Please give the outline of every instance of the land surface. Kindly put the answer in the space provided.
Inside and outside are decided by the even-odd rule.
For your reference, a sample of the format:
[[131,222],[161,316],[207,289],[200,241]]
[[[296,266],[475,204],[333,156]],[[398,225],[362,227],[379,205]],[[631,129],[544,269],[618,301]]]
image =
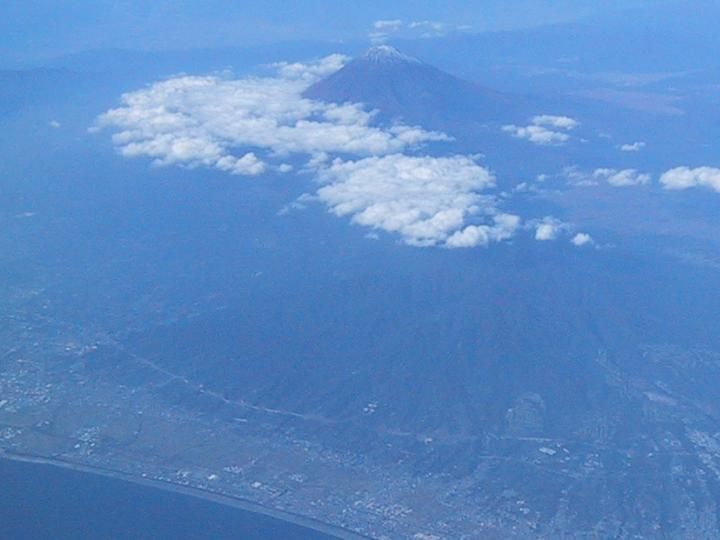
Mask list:
[[[601,494],[599,503],[635,476],[644,493],[660,497],[668,489],[675,492],[687,521],[677,524],[676,536],[716,538],[715,517],[686,498],[686,487],[707,493],[703,503],[713,505],[715,484],[720,478],[720,444],[710,431],[715,413],[702,403],[703,395],[684,395],[658,381],[651,383],[623,373],[599,356],[608,376],[637,405],[637,414],[659,426],[653,437],[639,436],[622,448],[609,442],[616,427],[599,421],[571,440],[531,434],[538,415],[527,409],[503,435],[473,439],[417,433],[375,432],[374,453],[365,454],[323,443],[323,432],[359,432],[363,426],[225,398],[212,389],[127,351],[117,338],[96,328],[69,326],[38,315],[42,310],[29,310],[3,326],[3,341],[17,344],[3,353],[0,363],[0,443],[4,457],[38,460],[155,484],[293,520],[343,538],[516,538],[551,537],[577,525],[578,512],[573,493],[586,497],[593,492]],[[645,357],[669,369],[688,369],[716,376],[720,363],[716,356],[698,353],[683,355],[674,350],[648,350]],[[648,512],[646,526],[660,537],[666,524],[653,520],[653,504],[636,499],[635,511]],[[587,531],[582,537],[592,538],[624,530],[622,523],[601,522],[596,531]],[[445,464],[477,463],[471,471],[456,471]],[[453,458],[469,447],[475,449],[472,458]],[[169,396],[182,393],[183,406]],[[554,512],[549,525],[543,514]],[[532,409],[529,397],[522,407]],[[621,539],[634,536],[620,532]]]

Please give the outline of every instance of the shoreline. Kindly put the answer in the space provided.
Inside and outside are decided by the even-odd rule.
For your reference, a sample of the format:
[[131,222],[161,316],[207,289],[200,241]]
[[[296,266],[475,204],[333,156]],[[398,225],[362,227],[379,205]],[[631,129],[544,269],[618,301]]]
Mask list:
[[86,474],[93,474],[148,487],[176,493],[181,495],[193,497],[252,513],[259,514],[335,537],[341,540],[370,540],[370,538],[351,531],[304,516],[264,506],[258,503],[228,495],[213,492],[202,488],[182,485],[163,480],[142,477],[121,471],[93,466],[32,454],[21,453],[0,449],[0,458],[9,461],[52,466]]

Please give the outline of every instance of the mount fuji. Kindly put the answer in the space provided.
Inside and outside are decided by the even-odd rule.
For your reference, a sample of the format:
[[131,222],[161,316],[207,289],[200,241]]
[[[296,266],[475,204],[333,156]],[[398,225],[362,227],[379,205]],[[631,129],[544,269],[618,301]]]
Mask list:
[[387,44],[371,48],[363,55],[351,61],[338,71],[319,81],[305,91],[304,97],[334,103],[357,102],[379,111],[381,118],[396,119],[419,124],[435,129],[455,130],[473,125],[499,121],[513,121],[527,115],[522,99],[492,90],[459,78],[405,54]]

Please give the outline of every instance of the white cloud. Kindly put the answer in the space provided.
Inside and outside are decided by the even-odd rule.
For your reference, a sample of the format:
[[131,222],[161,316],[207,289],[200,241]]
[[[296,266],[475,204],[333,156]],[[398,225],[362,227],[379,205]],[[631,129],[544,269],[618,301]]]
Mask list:
[[561,233],[565,229],[565,225],[557,219],[551,217],[547,217],[535,225],[535,239],[539,241],[551,241],[556,239]]
[[624,187],[650,184],[651,178],[650,174],[641,173],[634,169],[628,169],[620,170],[605,168],[600,168],[593,171],[593,178],[606,181],[609,184],[616,187]]
[[292,171],[293,171],[294,167],[292,165],[285,163],[281,164],[277,167],[278,171],[282,173],[288,173]]
[[373,23],[373,31],[370,32],[368,36],[371,42],[376,45],[384,43],[394,34],[402,30],[404,24],[402,20],[396,19],[398,20],[378,20]]
[[380,44],[384,43],[392,37],[398,37],[406,39],[419,38],[433,38],[445,36],[451,33],[458,32],[466,32],[472,29],[467,25],[456,25],[440,21],[428,20],[413,21],[406,23],[398,19],[394,20],[378,20],[373,23],[371,32],[369,34],[370,41],[374,44]]
[[578,121],[572,118],[565,116],[543,115],[539,115],[532,118],[532,124],[540,126],[550,127],[556,129],[571,130],[575,129],[580,125]]
[[[320,173],[321,180],[327,183],[317,191],[317,198],[327,204],[334,215],[350,217],[353,223],[400,234],[405,242],[412,245],[444,245],[448,247],[471,247],[509,238],[518,226],[519,218],[502,214],[496,208],[494,198],[478,193],[494,186],[494,179],[490,172],[465,156],[439,158],[429,157],[413,157],[400,154],[367,158],[356,161],[344,161],[337,159]],[[492,219],[491,223],[468,224],[468,220],[483,220]]]
[[98,120],[98,126],[115,130],[113,140],[123,156],[151,158],[156,165],[207,166],[238,175],[255,176],[269,170],[284,173],[292,171],[287,156],[306,158],[299,170],[314,175],[321,184],[315,195],[309,195],[283,210],[282,214],[312,199],[325,203],[333,214],[350,218],[353,223],[399,235],[406,244],[422,246],[473,247],[511,238],[520,226],[520,218],[500,211],[497,198],[483,192],[494,187],[494,177],[471,156],[434,157],[405,155],[428,141],[451,140],[444,134],[402,124],[383,126],[374,124],[375,114],[354,103],[336,105],[302,98],[303,91],[314,81],[342,65],[345,57],[331,56],[315,64],[283,63],[273,65],[277,76],[233,79],[211,76],[184,76],[166,80],[123,96],[121,106],[105,113]]
[[575,186],[584,187],[589,187],[596,186],[600,183],[593,177],[593,175],[579,169],[578,167],[570,166],[563,169],[562,175],[566,178],[568,183]]
[[56,120],[53,120],[49,122],[49,126],[53,128],[57,129],[61,127],[61,123],[60,122]]
[[276,69],[279,76],[285,79],[298,79],[311,83],[319,79],[331,74],[340,69],[348,62],[349,57],[339,54],[332,54],[313,63],[303,63],[297,62],[293,63],[283,62],[278,62],[270,65]]
[[534,144],[541,145],[561,145],[569,141],[571,137],[566,132],[574,129],[579,126],[579,121],[566,116],[539,115],[531,118],[531,124],[526,126],[506,125],[502,127],[503,131],[510,134],[514,137],[524,139]]
[[571,239],[571,243],[578,247],[594,244],[594,241],[590,235],[586,233],[578,233]]
[[624,144],[620,146],[620,150],[624,152],[638,152],[646,147],[646,143],[641,141],[630,144]]
[[555,240],[557,237],[559,231],[556,225],[551,223],[544,223],[537,226],[535,237],[536,240],[543,241]]
[[697,187],[705,187],[720,192],[720,169],[709,167],[701,167],[692,169],[688,167],[678,167],[664,173],[660,178],[660,182],[666,189],[673,190],[682,190]]
[[122,154],[129,157],[147,156],[160,165],[178,164],[215,167],[234,174],[253,175],[262,173],[268,167],[263,161],[293,153],[317,155],[324,153],[348,153],[362,156],[395,153],[427,141],[449,140],[446,135],[400,124],[385,129],[372,125],[373,113],[365,111],[360,104],[335,105],[304,99],[301,94],[313,81],[343,65],[343,57],[335,55],[314,64],[277,64],[278,77],[231,80],[214,77],[180,77],[156,83],[148,88],[123,95],[121,107],[108,111],[99,118],[99,125],[120,130],[112,137]]
[[408,25],[411,30],[415,30],[419,32],[419,37],[424,38],[442,37],[455,28],[443,22],[427,20],[421,21],[413,21]]
[[556,132],[540,126],[531,125],[525,127],[513,125],[507,125],[502,128],[504,132],[510,133],[513,137],[518,138],[525,139],[537,145],[559,145],[567,142],[570,138],[567,134]]
[[378,20],[373,23],[373,27],[377,30],[387,30],[392,31],[400,29],[403,25],[403,21],[398,19],[392,20]]
[[640,172],[635,169],[625,169],[621,170],[609,168],[601,168],[595,169],[592,173],[582,170],[577,167],[566,167],[560,176],[565,178],[570,185],[581,187],[590,187],[605,183],[615,187],[623,187],[645,185],[650,183],[652,179],[651,175]]
[[528,220],[525,225],[525,230],[534,230],[534,238],[538,241],[553,241],[569,233],[573,230],[573,226],[554,217],[550,216],[547,216],[541,219]]
[[[253,176],[265,172],[266,168],[266,164],[257,158],[254,153],[248,153],[238,159],[232,156],[224,156],[216,161],[216,166],[220,169],[232,174]],[[283,164],[279,167],[282,168]]]
[[452,234],[446,241],[445,246],[451,248],[465,248],[488,245],[491,242],[498,242],[506,240],[513,237],[520,225],[521,221],[520,217],[515,215],[502,213],[492,217],[494,222],[490,225],[470,225]]

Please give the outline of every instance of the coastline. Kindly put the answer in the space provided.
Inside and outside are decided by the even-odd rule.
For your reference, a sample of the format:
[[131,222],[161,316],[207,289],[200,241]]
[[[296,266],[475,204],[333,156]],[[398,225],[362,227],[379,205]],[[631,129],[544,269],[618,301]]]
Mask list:
[[49,457],[15,452],[0,448],[0,459],[11,461],[52,466],[86,474],[93,474],[157,489],[168,491],[249,512],[263,515],[302,527],[343,540],[370,540],[370,538],[334,525],[328,524],[300,515],[267,507],[251,501],[213,492],[205,489],[173,483],[168,481],[141,477],[121,471],[96,467]]

